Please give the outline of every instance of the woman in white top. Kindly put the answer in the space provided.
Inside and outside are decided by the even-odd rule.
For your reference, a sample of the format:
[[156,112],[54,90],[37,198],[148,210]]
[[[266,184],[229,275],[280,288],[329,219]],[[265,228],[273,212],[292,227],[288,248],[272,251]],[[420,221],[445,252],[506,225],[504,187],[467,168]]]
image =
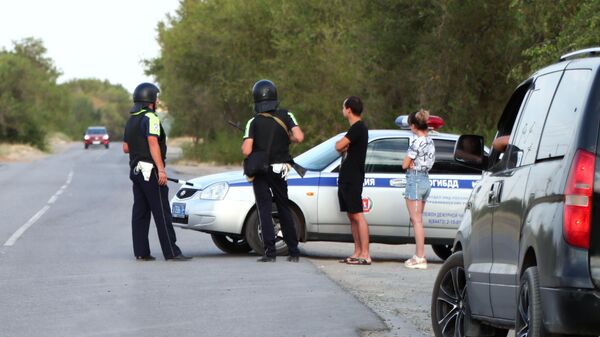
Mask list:
[[410,142],[408,150],[403,162],[403,167],[406,171],[406,179],[405,198],[410,218],[414,228],[416,247],[416,254],[405,262],[406,267],[414,269],[427,269],[427,262],[424,256],[424,240],[425,238],[422,219],[423,212],[427,198],[431,189],[428,173],[432,167],[435,160],[435,149],[433,141],[428,135],[429,131],[427,122],[429,117],[429,112],[423,109],[412,113],[408,116],[408,123],[414,135]]

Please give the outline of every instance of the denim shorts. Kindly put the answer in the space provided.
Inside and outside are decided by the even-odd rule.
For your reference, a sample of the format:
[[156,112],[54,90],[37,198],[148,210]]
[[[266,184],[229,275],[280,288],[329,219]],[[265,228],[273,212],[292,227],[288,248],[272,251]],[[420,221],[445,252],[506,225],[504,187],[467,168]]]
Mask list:
[[431,189],[431,185],[427,171],[422,171],[408,170],[406,174],[405,198],[411,200],[421,200],[425,201],[428,197]]

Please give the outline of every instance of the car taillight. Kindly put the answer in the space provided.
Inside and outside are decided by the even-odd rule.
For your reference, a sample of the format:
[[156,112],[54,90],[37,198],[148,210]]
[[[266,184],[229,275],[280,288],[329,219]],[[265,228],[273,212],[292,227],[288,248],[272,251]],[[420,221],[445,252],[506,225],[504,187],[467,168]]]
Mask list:
[[566,240],[571,245],[583,248],[589,248],[590,241],[591,218],[593,183],[594,183],[595,155],[587,151],[581,149],[576,152],[575,157],[571,166],[565,189],[565,200],[563,222],[563,233]]
[[108,140],[109,138],[109,136],[108,135],[104,135],[102,138],[104,139],[102,140]]
[[90,138],[90,136],[88,135],[84,135],[84,140],[89,140]]

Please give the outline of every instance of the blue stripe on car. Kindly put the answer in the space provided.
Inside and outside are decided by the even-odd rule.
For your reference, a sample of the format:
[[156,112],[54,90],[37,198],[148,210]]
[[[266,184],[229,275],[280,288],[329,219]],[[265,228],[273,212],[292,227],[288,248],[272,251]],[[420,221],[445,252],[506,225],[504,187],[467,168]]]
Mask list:
[[[472,189],[475,184],[478,180],[468,179],[441,179],[434,178],[430,179],[432,188],[459,189]],[[337,177],[313,177],[309,178],[292,178],[288,180],[288,186],[317,186],[330,187],[337,186]],[[398,187],[390,185],[390,178],[366,178],[363,186],[368,187],[391,188],[398,188]],[[230,183],[230,187],[250,186],[250,182],[236,182]]]

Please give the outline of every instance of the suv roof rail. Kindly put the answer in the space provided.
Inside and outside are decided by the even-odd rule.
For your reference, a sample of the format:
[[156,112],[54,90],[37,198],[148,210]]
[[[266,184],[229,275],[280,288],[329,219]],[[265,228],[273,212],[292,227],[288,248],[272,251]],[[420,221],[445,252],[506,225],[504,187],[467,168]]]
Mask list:
[[559,62],[572,59],[579,57],[590,56],[599,56],[600,54],[600,47],[594,47],[590,48],[579,50],[562,55],[559,59]]

